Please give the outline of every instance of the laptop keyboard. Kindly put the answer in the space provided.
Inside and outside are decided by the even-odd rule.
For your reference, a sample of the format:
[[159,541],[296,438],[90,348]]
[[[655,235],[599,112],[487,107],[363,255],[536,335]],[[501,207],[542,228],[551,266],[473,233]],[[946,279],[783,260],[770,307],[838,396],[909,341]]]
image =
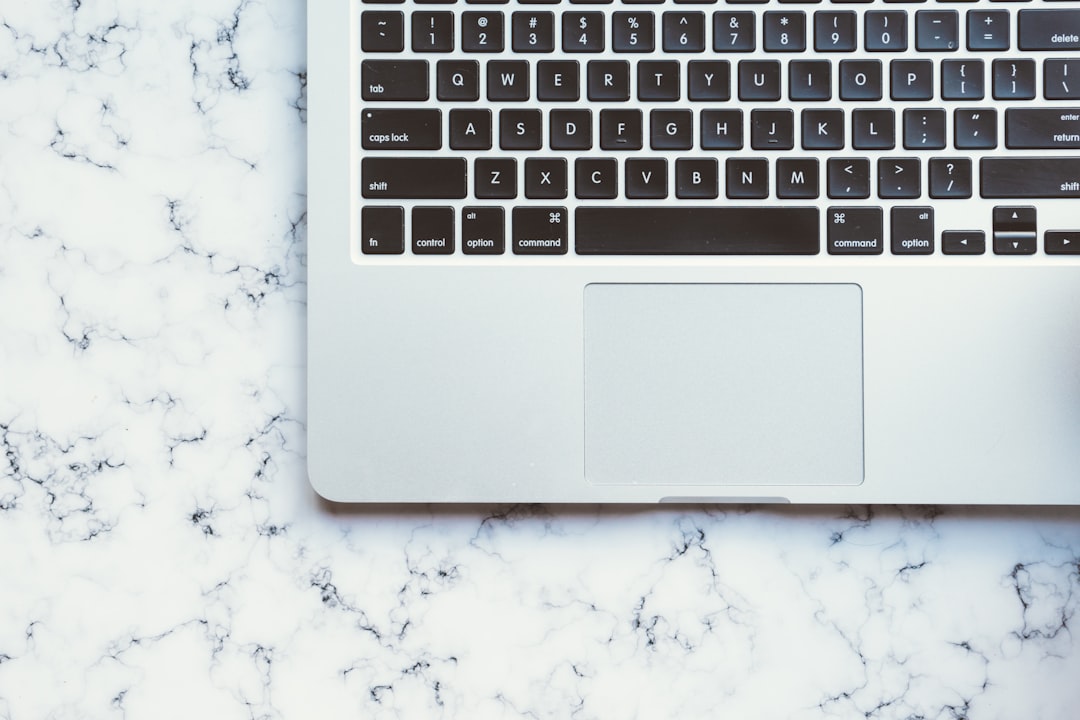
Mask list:
[[870,2],[667,2],[651,0],[595,2],[414,0],[357,4],[355,133],[359,138],[359,258],[368,262],[389,256],[578,255],[962,255],[1015,256],[1080,254],[1080,14],[1080,1]]

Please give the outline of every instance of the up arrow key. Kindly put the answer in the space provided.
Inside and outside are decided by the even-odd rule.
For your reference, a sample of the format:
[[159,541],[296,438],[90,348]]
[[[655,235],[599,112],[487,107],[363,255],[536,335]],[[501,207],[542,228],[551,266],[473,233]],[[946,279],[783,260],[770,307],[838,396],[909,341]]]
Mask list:
[[1037,228],[1035,207],[1027,206],[998,206],[993,209],[993,247],[995,254],[1028,255],[1035,253],[1037,244],[1036,236]]

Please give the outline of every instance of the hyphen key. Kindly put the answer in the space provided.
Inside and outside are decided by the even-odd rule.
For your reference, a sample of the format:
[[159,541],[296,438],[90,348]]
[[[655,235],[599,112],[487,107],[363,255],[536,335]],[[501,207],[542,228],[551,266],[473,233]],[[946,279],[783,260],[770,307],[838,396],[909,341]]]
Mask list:
[[462,199],[466,197],[467,187],[467,175],[466,160],[461,158],[386,157],[367,157],[362,160],[361,176],[362,196],[366,198],[411,199]]

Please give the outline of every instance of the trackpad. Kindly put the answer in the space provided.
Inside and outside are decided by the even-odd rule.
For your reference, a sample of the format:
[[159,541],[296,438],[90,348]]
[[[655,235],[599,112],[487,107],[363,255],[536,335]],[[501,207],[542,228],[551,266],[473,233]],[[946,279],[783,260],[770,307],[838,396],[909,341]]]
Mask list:
[[852,284],[698,284],[593,284],[584,288],[586,479],[597,484],[734,485],[859,484],[863,478],[862,288]]

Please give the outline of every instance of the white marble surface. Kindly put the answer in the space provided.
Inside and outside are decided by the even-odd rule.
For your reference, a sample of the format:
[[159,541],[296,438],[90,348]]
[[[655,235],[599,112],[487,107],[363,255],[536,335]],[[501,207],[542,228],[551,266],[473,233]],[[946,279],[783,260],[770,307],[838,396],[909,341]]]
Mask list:
[[944,718],[1076,719],[1080,706],[1080,509],[738,509],[724,512],[687,508],[334,508],[316,499],[305,480],[304,342],[305,244],[303,4],[297,0],[0,0],[0,719],[169,718]]

